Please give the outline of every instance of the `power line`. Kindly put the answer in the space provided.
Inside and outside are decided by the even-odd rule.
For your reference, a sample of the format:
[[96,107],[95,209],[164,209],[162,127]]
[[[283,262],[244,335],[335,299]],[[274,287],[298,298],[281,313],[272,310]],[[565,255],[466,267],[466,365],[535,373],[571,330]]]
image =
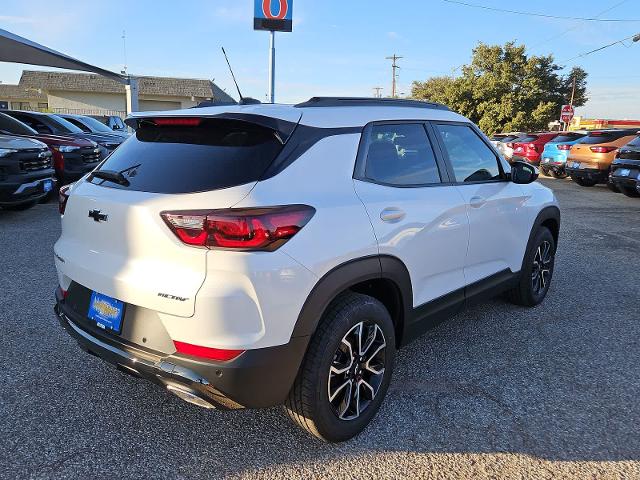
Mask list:
[[581,58],[591,54],[608,48],[617,44],[621,44],[627,40],[631,40],[640,35],[640,34],[636,34],[625,38],[608,44],[590,51],[580,54],[576,56],[560,62],[561,63],[569,62],[578,58]]
[[[530,48],[534,49],[548,42],[559,38],[576,29],[582,25],[582,23],[576,23],[571,27],[558,34],[548,38],[534,45]],[[606,9],[597,14],[596,14],[594,18],[598,18],[612,10],[629,1],[630,0],[623,0]]]
[[597,22],[640,22],[640,19],[603,19],[592,17],[580,17],[560,16],[540,13],[511,10],[464,2],[459,0],[443,0],[444,2],[482,9],[499,12],[519,15],[532,16],[546,18],[568,20],[575,20]]
[[404,58],[401,56],[397,56],[394,52],[393,56],[389,57],[385,57],[386,59],[391,60],[392,60],[392,93],[391,97],[396,99],[396,85],[397,75],[396,70],[400,68],[397,64],[397,60]]

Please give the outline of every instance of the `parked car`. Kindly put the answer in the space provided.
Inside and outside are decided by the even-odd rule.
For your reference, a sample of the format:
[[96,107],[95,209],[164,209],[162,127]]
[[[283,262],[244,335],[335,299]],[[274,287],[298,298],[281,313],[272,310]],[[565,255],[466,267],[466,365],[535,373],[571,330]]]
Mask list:
[[[46,144],[32,139],[4,135],[0,135],[0,207],[7,209],[25,209],[34,205],[39,201],[47,197],[53,191],[55,182],[52,164],[52,155]],[[3,252],[5,256],[9,252]]]
[[522,161],[537,166],[539,165],[542,152],[546,143],[554,139],[558,134],[558,132],[541,132],[529,134],[514,141],[512,161]]
[[496,148],[503,156],[507,161],[511,162],[513,154],[514,144],[513,143],[526,136],[526,134],[522,134],[514,133],[516,134],[511,134],[506,137],[502,138],[498,143]]
[[113,130],[104,124],[92,117],[82,115],[62,114],[56,114],[57,116],[66,120],[79,128],[86,133],[93,133],[110,136],[114,136],[118,138],[124,139],[128,138],[129,135],[126,130]]
[[89,115],[89,117],[93,118],[99,121],[111,129],[115,131],[122,131],[126,132],[127,128],[123,121],[119,116],[113,115]]
[[565,170],[566,161],[571,147],[587,134],[580,132],[562,132],[545,144],[541,157],[540,170],[544,175],[551,175],[556,178],[565,178],[568,176]]
[[53,155],[53,163],[59,186],[75,181],[96,167],[102,158],[100,149],[96,143],[88,139],[38,133],[30,127],[10,116],[0,112],[0,133],[10,135],[35,139],[46,144],[50,149]]
[[62,233],[54,248],[59,281],[55,310],[62,325],[83,349],[129,373],[152,380],[187,401],[206,407],[265,407],[284,403],[291,418],[307,431],[327,441],[343,441],[359,433],[375,415],[389,386],[397,347],[404,345],[438,320],[458,310],[465,304],[507,291],[512,302],[529,307],[543,302],[552,278],[560,217],[554,193],[536,181],[536,168],[520,162],[510,166],[493,149],[488,139],[467,119],[438,104],[403,100],[315,98],[301,104],[210,107],[178,111],[135,113],[128,119],[137,132],[88,176],[61,192]]
[[572,146],[566,164],[566,171],[575,183],[581,186],[590,187],[600,183],[606,183],[611,190],[617,191],[616,185],[609,181],[610,166],[616,155],[618,148],[630,142],[636,135],[636,130],[618,129],[616,130],[606,130],[592,131]]
[[508,137],[518,138],[516,137],[524,134],[524,132],[510,132],[508,133],[498,133],[493,135],[490,139],[491,143],[497,148],[502,141]]
[[640,131],[638,135],[630,142],[620,148],[611,167],[610,181],[624,194],[631,197],[640,197]]
[[103,158],[120,145],[124,140],[122,137],[111,134],[107,134],[87,133],[73,124],[62,118],[57,115],[37,112],[8,110],[3,112],[13,117],[31,127],[39,133],[58,135],[69,137],[91,140],[99,145],[101,158]]

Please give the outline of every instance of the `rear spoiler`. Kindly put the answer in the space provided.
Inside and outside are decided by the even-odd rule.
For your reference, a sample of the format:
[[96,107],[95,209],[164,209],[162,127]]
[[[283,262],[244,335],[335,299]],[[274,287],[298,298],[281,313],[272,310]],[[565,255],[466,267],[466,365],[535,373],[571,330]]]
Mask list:
[[140,126],[141,122],[156,119],[183,119],[198,118],[203,120],[212,119],[224,119],[240,121],[249,123],[270,129],[274,131],[283,144],[288,140],[298,124],[302,116],[301,114],[296,123],[272,117],[254,114],[229,112],[212,115],[198,115],[196,110],[193,114],[177,115],[171,115],[163,114],[139,116],[128,116],[124,121],[124,123],[135,130]]

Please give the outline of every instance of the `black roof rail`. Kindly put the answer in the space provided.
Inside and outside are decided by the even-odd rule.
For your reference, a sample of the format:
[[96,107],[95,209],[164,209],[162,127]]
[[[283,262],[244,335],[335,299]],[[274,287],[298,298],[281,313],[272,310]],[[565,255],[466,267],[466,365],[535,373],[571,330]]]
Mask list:
[[305,102],[299,103],[293,106],[299,108],[318,107],[371,106],[408,107],[417,108],[424,108],[444,110],[450,110],[447,106],[442,104],[417,100],[405,99],[379,98],[367,97],[313,97]]

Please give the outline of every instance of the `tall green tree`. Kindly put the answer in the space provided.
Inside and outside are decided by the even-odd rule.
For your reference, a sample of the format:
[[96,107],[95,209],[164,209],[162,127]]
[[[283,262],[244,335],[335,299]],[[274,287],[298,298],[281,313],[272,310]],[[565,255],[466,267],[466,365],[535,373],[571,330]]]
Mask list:
[[561,105],[569,102],[575,77],[574,106],[582,106],[587,102],[586,84],[587,72],[576,66],[567,74],[559,73],[563,68],[555,63],[552,55],[544,56],[528,56],[524,46],[509,42],[504,45],[489,45],[480,43],[474,48],[471,63],[461,67],[461,75],[432,77],[423,82],[414,81],[412,85],[412,98],[440,102],[469,118],[488,134],[503,131],[525,130],[529,131],[546,129],[549,122],[559,118]]

